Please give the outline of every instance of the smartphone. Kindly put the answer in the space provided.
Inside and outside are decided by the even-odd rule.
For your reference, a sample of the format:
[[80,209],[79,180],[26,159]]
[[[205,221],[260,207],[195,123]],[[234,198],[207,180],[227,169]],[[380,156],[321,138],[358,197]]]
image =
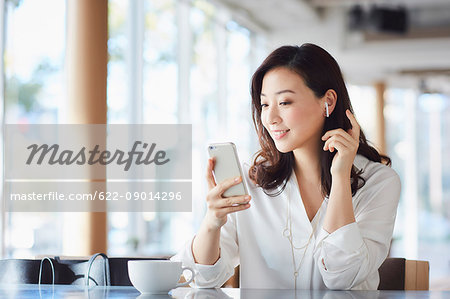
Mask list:
[[237,153],[236,146],[231,142],[227,142],[225,143],[217,143],[209,144],[208,149],[209,156],[212,158],[215,157],[215,164],[213,172],[216,183],[219,183],[227,179],[236,177],[241,176],[242,180],[240,184],[235,185],[226,190],[223,194],[224,197],[238,196],[243,195],[247,195],[248,193],[245,183],[243,178],[244,178],[241,167]]

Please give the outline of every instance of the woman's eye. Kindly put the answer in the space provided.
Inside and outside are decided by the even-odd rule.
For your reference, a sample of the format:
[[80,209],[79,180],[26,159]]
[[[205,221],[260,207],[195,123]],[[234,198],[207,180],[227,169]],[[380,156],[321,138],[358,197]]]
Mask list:
[[261,104],[262,109],[263,108],[269,106],[266,104]]
[[289,102],[283,101],[285,102],[280,102],[280,105],[287,105],[291,103]]

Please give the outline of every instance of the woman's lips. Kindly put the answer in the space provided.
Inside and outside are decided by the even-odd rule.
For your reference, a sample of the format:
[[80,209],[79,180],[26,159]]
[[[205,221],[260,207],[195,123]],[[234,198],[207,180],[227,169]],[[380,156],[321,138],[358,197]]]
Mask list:
[[273,137],[277,140],[278,140],[284,137],[290,130],[289,129],[287,130],[273,130],[272,133]]

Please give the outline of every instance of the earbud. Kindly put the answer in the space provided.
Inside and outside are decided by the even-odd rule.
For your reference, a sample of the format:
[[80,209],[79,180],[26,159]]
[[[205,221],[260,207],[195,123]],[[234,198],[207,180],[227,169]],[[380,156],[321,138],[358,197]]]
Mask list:
[[329,109],[328,104],[329,103],[325,102],[326,113],[326,117],[329,117]]

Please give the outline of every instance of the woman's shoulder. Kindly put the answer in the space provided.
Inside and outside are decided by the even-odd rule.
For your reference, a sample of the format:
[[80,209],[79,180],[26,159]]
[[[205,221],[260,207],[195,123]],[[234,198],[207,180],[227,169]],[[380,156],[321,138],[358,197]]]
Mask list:
[[354,162],[354,166],[361,172],[361,176],[366,182],[367,187],[375,185],[388,183],[397,187],[400,188],[400,179],[396,171],[389,166],[382,163],[372,161],[365,157],[361,155],[356,155]]

